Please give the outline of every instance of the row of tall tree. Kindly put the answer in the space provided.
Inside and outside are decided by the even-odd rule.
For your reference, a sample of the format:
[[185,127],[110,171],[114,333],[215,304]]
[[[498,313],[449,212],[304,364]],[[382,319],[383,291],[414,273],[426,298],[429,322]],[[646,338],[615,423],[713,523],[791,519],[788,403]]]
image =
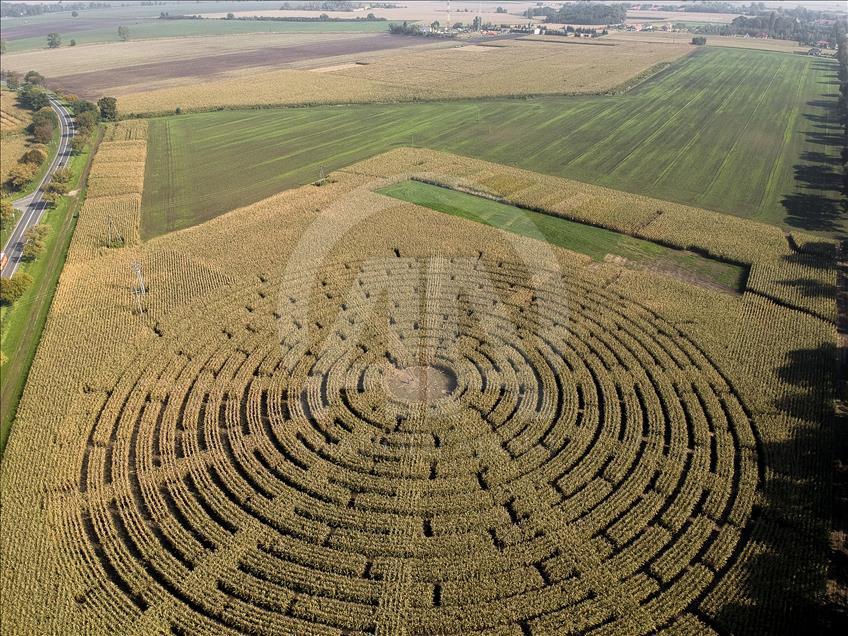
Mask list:
[[563,23],[601,25],[621,24],[625,21],[628,8],[628,4],[605,4],[584,1],[571,4],[563,4],[560,8],[546,7],[531,7],[526,10],[525,15],[529,18],[537,16],[544,16],[549,23]]
[[[114,98],[104,98],[102,106],[68,94],[65,101],[75,116],[75,134],[71,142],[72,153],[78,154],[90,143],[100,120],[104,109],[109,117],[113,119],[117,116]],[[20,165],[13,169],[10,179],[16,189],[23,189],[38,172],[38,166],[47,159],[46,147],[39,144],[29,149],[21,159]],[[62,197],[68,193],[73,175],[70,169],[66,167],[56,170],[43,190],[42,199],[48,206],[55,207]],[[0,278],[0,304],[11,305],[21,298],[32,282],[32,278],[25,272],[18,272],[10,278]],[[22,255],[25,260],[34,260],[44,253],[50,229],[48,224],[37,224],[26,231],[23,236],[24,245]],[[22,105],[31,106],[47,99],[47,92],[39,85],[43,78],[34,71],[26,75],[27,81],[18,87],[19,101]],[[33,123],[30,127],[36,140],[40,133],[49,140],[58,121],[49,103],[33,113]],[[0,200],[0,224],[14,222],[15,213],[9,197]],[[39,159],[38,163],[28,160],[31,155]]]
[[839,89],[838,108],[840,120],[843,130],[843,147],[841,153],[841,159],[843,171],[843,194],[848,198],[848,37],[843,33],[838,43],[838,48],[837,52]]
[[[53,137],[58,120],[50,105],[48,93],[41,85],[44,79],[39,73],[32,71],[23,76],[13,71],[7,71],[2,74],[8,87],[18,91],[18,105],[32,111],[31,121],[26,130],[31,136],[33,142],[18,160],[18,164],[10,170],[4,185],[7,191],[16,192],[23,190],[33,179],[48,156],[47,146]],[[0,220],[6,223],[7,217]]]
[[824,11],[813,11],[800,7],[795,8],[759,11],[753,16],[738,16],[728,24],[707,24],[691,27],[692,31],[700,34],[732,36],[741,35],[756,36],[797,41],[802,44],[811,45],[824,41],[830,46],[836,46],[840,34],[845,28],[845,17]]
[[75,2],[69,3],[65,2],[51,3],[46,3],[2,2],[0,5],[0,17],[26,17],[40,15],[45,13],[66,12],[70,11],[74,13],[80,10],[89,9],[107,8],[111,6],[108,2]]

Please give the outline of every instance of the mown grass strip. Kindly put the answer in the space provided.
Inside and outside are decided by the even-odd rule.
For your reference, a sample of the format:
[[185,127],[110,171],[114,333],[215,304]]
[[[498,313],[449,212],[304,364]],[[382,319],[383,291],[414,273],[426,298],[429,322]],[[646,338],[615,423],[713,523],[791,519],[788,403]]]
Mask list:
[[741,291],[747,274],[743,267],[681,250],[677,250],[617,232],[510,205],[482,197],[414,180],[405,180],[378,190],[380,194],[515,233],[519,235],[546,241],[550,244],[587,255],[596,261],[602,261],[609,255],[625,258],[629,265],[668,272],[682,270],[700,279],[737,292]]

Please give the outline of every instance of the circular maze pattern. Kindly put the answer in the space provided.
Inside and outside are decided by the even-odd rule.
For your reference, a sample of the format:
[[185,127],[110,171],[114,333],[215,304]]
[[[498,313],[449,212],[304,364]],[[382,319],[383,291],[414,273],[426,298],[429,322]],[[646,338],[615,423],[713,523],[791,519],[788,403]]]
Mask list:
[[[663,629],[694,612],[736,556],[757,486],[757,452],[749,418],[733,388],[700,347],[673,326],[636,303],[580,280],[552,274],[544,284],[531,286],[521,266],[484,259],[430,261],[400,258],[331,265],[284,280],[260,277],[255,287],[156,326],[158,346],[143,352],[99,399],[79,472],[83,503],[73,529],[84,538],[92,584],[76,601],[99,616],[129,621],[144,614],[175,634],[485,634],[642,633]],[[415,399],[390,385],[406,372],[422,377],[435,368],[452,386]]]

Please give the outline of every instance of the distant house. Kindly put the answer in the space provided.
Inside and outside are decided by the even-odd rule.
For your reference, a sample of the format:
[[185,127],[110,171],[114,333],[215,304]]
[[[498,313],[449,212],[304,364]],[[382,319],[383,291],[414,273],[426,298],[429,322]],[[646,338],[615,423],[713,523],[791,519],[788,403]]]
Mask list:
[[820,40],[815,43],[815,46],[821,49],[824,49],[829,47],[830,43],[828,40]]

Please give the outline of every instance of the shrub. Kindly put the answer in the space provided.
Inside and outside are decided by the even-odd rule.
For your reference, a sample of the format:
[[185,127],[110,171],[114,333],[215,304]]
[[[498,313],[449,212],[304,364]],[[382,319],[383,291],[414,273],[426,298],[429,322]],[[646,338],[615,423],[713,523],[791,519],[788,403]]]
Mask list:
[[36,141],[43,144],[49,143],[53,136],[54,128],[52,124],[44,123],[34,127],[33,136]]
[[27,186],[37,172],[37,166],[30,163],[24,163],[16,166],[10,171],[7,179],[7,183],[12,190],[20,190]]
[[47,159],[47,152],[40,144],[29,149],[23,154],[19,160],[20,163],[40,165]]
[[103,120],[109,121],[113,121],[117,119],[117,101],[115,97],[104,97],[97,101],[97,104],[100,110],[100,115]]
[[31,70],[24,75],[24,82],[28,84],[35,85],[39,85],[43,82],[44,78],[41,74],[33,70]]
[[5,277],[0,277],[0,304],[10,305],[17,301],[25,292],[32,282],[32,277],[24,272],[17,272],[11,278]]

